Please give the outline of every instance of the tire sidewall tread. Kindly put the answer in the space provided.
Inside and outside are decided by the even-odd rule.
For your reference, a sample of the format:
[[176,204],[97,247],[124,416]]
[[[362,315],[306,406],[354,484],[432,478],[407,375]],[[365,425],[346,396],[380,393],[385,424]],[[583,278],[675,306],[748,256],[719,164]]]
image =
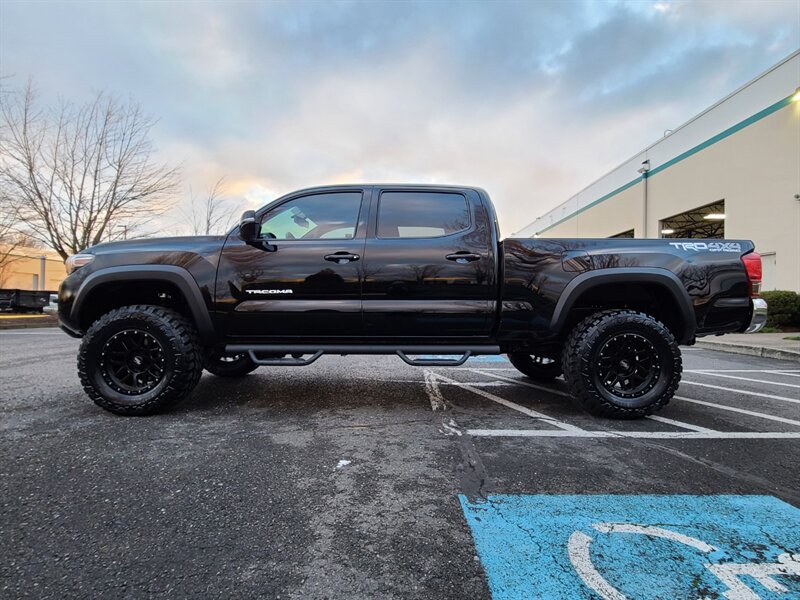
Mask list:
[[[667,405],[678,388],[681,379],[682,363],[680,349],[673,335],[665,325],[650,315],[637,311],[625,309],[601,311],[593,314],[579,323],[570,333],[563,350],[562,361],[564,376],[573,397],[583,408],[594,415],[622,419],[630,419],[641,418],[659,411]],[[612,330],[620,326],[631,328],[632,332],[649,332],[655,340],[660,340],[660,351],[666,351],[667,355],[664,359],[669,366],[668,379],[665,385],[649,404],[637,408],[627,407],[611,402],[596,387],[593,376],[591,360],[595,346]]]
[[[102,316],[90,326],[82,340],[78,354],[78,374],[84,390],[97,405],[115,414],[130,416],[140,416],[160,412],[185,398],[196,386],[202,374],[201,343],[194,327],[183,315],[171,309],[152,305],[131,305],[115,309]],[[121,394],[110,389],[107,385],[97,381],[99,364],[97,354],[110,335],[126,322],[155,335],[169,355],[170,371],[166,384],[141,395],[142,402],[129,402],[136,397]]]

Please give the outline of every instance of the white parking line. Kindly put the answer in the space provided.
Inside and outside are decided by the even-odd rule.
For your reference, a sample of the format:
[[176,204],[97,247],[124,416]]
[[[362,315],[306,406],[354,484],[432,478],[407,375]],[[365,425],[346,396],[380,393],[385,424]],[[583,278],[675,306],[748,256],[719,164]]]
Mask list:
[[[800,373],[800,369],[713,369],[714,372],[733,373],[777,373],[782,374],[795,373]],[[684,372],[695,373],[703,373],[711,370],[706,369],[685,369]]]
[[481,375],[492,377],[512,383],[521,385],[565,397],[570,397],[569,393],[549,387],[535,384],[518,379],[506,377],[498,374],[484,372],[487,370],[475,368],[471,368],[470,370]]
[[757,392],[747,391],[739,389],[713,385],[685,380],[681,380],[681,385],[685,384],[692,385],[725,391],[754,396],[800,404],[800,399],[790,398]]
[[[475,383],[461,383],[437,374],[436,376],[442,378],[442,382],[452,384],[534,417],[553,423],[559,429],[547,430],[539,430],[479,429],[467,430],[468,434],[480,437],[544,437],[623,438],[659,439],[800,439],[800,432],[729,432],[719,431],[651,414],[649,419],[687,430],[676,432],[652,431],[591,431],[575,427],[571,429],[563,425],[567,424],[494,395],[474,388]],[[497,373],[497,371],[517,371],[512,368],[483,367],[479,368],[466,367],[461,370],[468,370],[480,375],[565,397],[571,396],[568,392],[510,377]],[[783,417],[676,395],[677,400],[782,423],[800,427],[800,421]],[[752,392],[686,380],[681,383],[796,403],[800,403],[800,400],[757,392]],[[788,374],[777,370],[731,370],[727,372],[750,372]],[[775,382],[755,380],[749,378],[729,376],[733,378],[767,384]],[[713,374],[704,370],[686,370],[699,375]],[[783,384],[790,388],[799,387],[792,384]]]
[[[522,385],[565,397],[570,397],[570,394],[562,391],[531,383],[517,379],[507,377],[494,373],[488,373],[481,369],[470,369],[476,373],[510,382],[510,383]],[[651,415],[646,418],[688,430],[700,432],[703,431],[708,432],[713,430],[707,428],[660,416]]]
[[697,374],[717,377],[751,382],[756,383],[765,384],[788,387],[800,389],[800,385],[772,381],[760,379],[755,379],[708,371],[693,371],[693,373]]
[[[489,382],[470,382],[470,385],[477,387],[506,387],[505,383],[498,381],[491,381]],[[444,385],[458,385],[442,381],[441,384]]]
[[446,407],[446,403],[442,395],[435,377],[434,373],[426,369],[424,373],[425,383],[425,388],[430,401],[432,410],[435,412],[444,410]]
[[546,422],[562,430],[570,432],[582,432],[583,430],[579,428],[517,404],[483,390],[473,387],[468,384],[459,382],[444,376],[436,372],[435,377],[443,381],[451,383],[463,389],[484,397],[495,402],[539,420]]
[[546,438],[550,437],[571,438],[625,438],[648,439],[794,439],[800,439],[800,432],[722,432],[718,431],[700,432],[689,431],[681,432],[622,431],[597,431],[581,430],[575,431],[553,430],[502,430],[468,429],[467,434],[478,437],[537,437]]
[[[352,376],[352,379],[364,380],[369,382],[392,383],[412,383],[416,384],[423,383],[418,379],[386,378],[381,378],[373,376]],[[477,387],[502,387],[506,385],[501,382],[475,382],[471,384]],[[444,385],[452,385],[452,384],[445,382],[439,382]]]
[[718,409],[733,412],[792,425],[800,426],[800,421],[778,416],[740,408],[689,398],[681,396],[674,396],[674,399]]
[[714,430],[700,426],[694,425],[684,422],[656,415],[649,415],[645,417],[648,419],[693,431],[700,432],[713,432]]
[[426,369],[424,373],[426,391],[434,413],[439,413],[438,428],[441,433],[448,436],[462,436],[463,432],[453,418],[451,413],[447,412],[448,405],[443,396],[439,387],[439,381],[434,373]]

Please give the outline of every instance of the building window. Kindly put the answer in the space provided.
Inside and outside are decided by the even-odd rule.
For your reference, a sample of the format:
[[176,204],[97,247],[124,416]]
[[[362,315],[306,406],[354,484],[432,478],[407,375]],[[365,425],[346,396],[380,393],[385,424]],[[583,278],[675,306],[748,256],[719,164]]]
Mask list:
[[660,222],[660,234],[662,238],[696,238],[719,239],[725,237],[725,204],[724,199],[713,203],[693,209],[689,211],[672,216]]
[[634,229],[630,229],[619,233],[608,237],[611,238],[634,238]]

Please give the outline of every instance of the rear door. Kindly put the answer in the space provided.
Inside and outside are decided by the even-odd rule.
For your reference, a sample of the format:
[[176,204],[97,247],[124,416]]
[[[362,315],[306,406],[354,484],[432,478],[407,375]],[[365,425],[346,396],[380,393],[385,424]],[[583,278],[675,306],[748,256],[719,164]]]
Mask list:
[[490,246],[492,238],[486,225],[488,220],[477,193],[472,190],[384,188],[376,187],[373,191],[373,204],[364,261],[363,306],[365,334],[369,336],[411,338],[489,336],[495,303],[494,253]]

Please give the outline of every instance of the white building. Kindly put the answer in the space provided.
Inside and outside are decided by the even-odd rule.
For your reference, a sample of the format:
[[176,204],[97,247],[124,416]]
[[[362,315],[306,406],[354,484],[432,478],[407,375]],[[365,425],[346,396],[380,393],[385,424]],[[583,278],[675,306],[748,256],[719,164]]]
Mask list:
[[783,289],[800,291],[800,50],[787,58],[650,146],[515,234],[519,237],[718,237],[753,240],[763,258],[764,272],[764,289]]

